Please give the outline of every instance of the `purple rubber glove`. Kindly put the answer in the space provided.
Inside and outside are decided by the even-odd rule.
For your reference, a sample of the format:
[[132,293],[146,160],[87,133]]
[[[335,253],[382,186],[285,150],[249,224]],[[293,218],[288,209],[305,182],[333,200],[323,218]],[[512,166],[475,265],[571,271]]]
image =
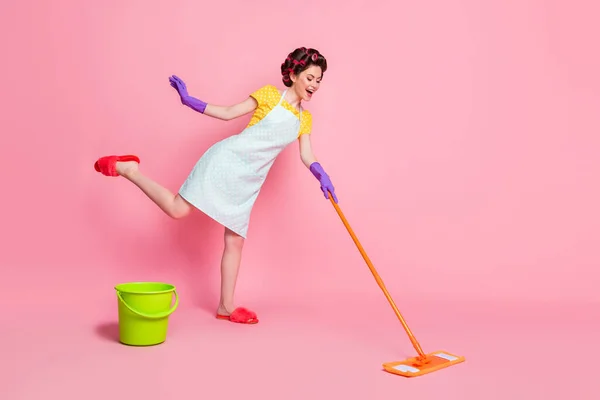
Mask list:
[[334,187],[329,177],[324,170],[320,163],[315,162],[310,165],[310,170],[315,177],[319,180],[321,187],[326,199],[329,199],[329,193],[331,193],[334,201],[337,205],[338,200],[335,194]]
[[196,111],[202,113],[206,110],[207,103],[200,100],[189,95],[185,84],[178,76],[172,75],[169,79],[171,86],[176,89],[180,97],[182,104],[187,106]]

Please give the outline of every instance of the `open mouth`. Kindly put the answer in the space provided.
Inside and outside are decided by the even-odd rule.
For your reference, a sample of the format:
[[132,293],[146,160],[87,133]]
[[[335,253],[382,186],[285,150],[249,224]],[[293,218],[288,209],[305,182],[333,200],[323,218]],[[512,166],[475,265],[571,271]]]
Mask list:
[[306,89],[306,91],[309,96],[309,97],[313,95],[314,94],[314,90],[312,89]]

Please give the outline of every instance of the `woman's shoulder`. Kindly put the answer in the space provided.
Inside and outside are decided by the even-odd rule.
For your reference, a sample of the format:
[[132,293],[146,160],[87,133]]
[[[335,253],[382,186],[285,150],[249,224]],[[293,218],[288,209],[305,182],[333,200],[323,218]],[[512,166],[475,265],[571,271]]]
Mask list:
[[272,84],[265,84],[256,90],[256,92],[261,92],[275,94],[281,94],[284,92],[281,90],[276,86]]
[[274,85],[270,84],[266,84],[259,88],[254,91],[251,95],[253,97],[260,103],[268,103],[273,101],[277,101],[281,94],[278,88]]

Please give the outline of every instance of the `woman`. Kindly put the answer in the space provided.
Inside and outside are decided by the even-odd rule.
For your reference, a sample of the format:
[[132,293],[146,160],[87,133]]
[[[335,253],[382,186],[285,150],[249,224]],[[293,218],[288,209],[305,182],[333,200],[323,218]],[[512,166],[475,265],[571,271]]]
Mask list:
[[250,122],[242,132],[222,140],[211,146],[198,161],[181,187],[177,195],[141,173],[138,167],[140,160],[134,155],[101,157],[95,164],[96,171],[108,176],[122,176],[136,185],[169,216],[177,219],[187,216],[193,208],[198,209],[225,227],[225,245],[221,263],[221,295],[216,317],[239,323],[253,324],[259,322],[256,313],[243,307],[234,307],[234,292],[252,208],[269,171],[276,158],[286,146],[298,139],[301,160],[317,179],[326,198],[331,194],[337,204],[337,200],[331,180],[313,154],[310,139],[312,124],[311,114],[302,108],[302,101],[309,101],[319,88],[323,75],[327,68],[326,59],[316,50],[302,47],[291,52],[281,66],[282,79],[286,89],[282,93],[273,85],[264,86],[250,95],[245,101],[229,106],[221,106],[207,103],[189,95],[185,83],[175,75],[169,78],[171,86],[177,91],[183,104],[200,113],[223,120],[230,120],[253,112]]

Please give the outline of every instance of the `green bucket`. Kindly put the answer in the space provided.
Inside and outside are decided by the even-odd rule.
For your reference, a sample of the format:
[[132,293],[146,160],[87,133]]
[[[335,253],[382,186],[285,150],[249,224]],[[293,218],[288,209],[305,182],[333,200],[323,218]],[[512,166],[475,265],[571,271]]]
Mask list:
[[[133,282],[120,284],[115,287],[118,303],[119,331],[119,341],[124,344],[135,346],[149,346],[163,343],[166,339],[168,327],[168,319],[178,306],[179,300],[176,290],[173,285],[157,282]],[[174,295],[175,303],[171,306]]]

